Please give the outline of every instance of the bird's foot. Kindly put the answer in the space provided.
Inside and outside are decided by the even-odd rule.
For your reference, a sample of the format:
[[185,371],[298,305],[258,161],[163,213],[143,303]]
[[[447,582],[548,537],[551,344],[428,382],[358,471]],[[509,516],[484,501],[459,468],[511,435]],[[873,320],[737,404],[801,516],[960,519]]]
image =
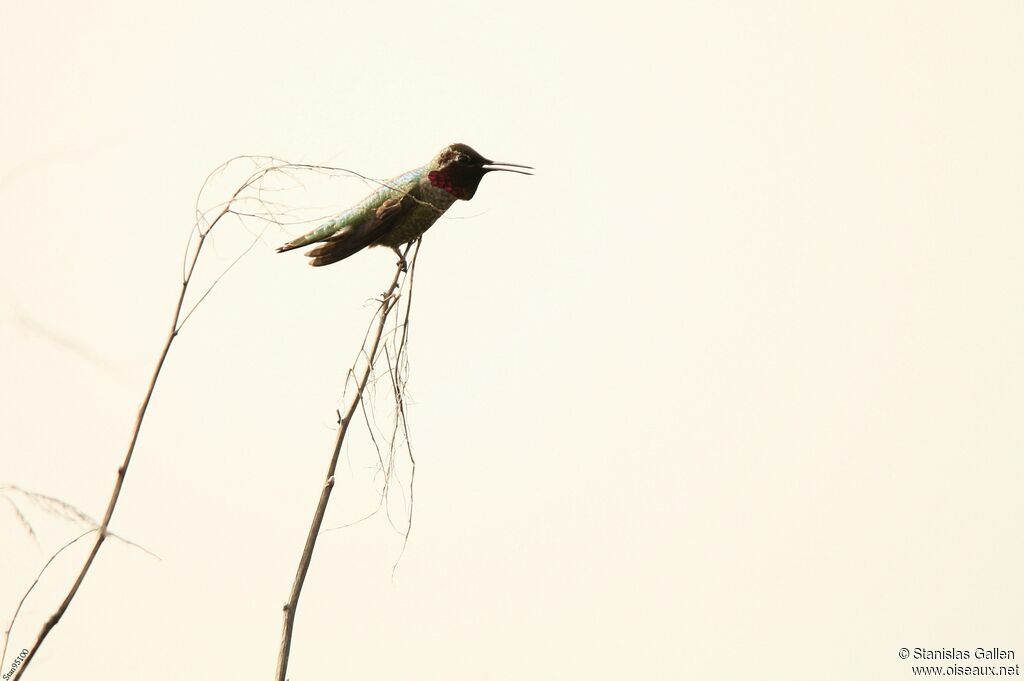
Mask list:
[[400,249],[396,247],[392,247],[392,250],[395,252],[399,259],[396,264],[402,272],[406,272],[408,268],[407,267],[407,262],[404,255]]

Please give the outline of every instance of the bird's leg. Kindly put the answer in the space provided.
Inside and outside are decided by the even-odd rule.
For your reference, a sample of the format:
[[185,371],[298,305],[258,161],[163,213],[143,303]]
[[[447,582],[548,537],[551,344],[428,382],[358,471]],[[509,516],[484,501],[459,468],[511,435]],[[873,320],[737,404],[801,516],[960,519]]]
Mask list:
[[398,265],[403,272],[407,270],[407,266],[404,254],[398,246],[392,246],[392,250],[395,252],[399,259]]

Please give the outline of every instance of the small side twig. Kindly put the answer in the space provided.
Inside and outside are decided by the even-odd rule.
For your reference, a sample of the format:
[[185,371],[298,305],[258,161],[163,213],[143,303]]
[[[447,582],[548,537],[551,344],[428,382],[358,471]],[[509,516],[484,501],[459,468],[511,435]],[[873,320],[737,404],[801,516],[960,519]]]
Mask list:
[[[3,633],[3,642],[0,648],[0,663],[5,661],[10,637],[24,604],[33,591],[48,568],[62,553],[83,538],[98,530],[99,526],[95,520],[73,505],[61,499],[45,494],[28,490],[15,485],[2,485],[0,489],[0,496],[8,501],[14,510],[19,521],[38,544],[35,532],[25,515],[9,496],[11,492],[20,494],[46,513],[77,524],[84,524],[89,528],[57,549],[45,562],[33,581],[23,593]],[[159,556],[138,544],[108,531],[108,535],[159,560]]]
[[[325,479],[299,562],[295,578],[288,599],[283,609],[283,626],[275,679],[279,681],[286,681],[286,677],[297,606],[334,485],[334,476],[348,429],[356,410],[361,404],[364,392],[370,379],[388,318],[398,304],[400,285],[407,270],[405,260],[413,244],[406,248],[388,288],[384,291],[374,317],[376,325],[371,320],[372,338],[367,334],[370,346],[367,351],[365,341],[349,374],[355,374],[357,365],[365,353],[365,366],[356,383],[354,395],[350,399],[340,419],[339,427]],[[412,259],[414,264],[419,248],[418,239]]]
[[32,583],[22,596],[3,634],[3,643],[0,649],[0,664],[6,659],[6,653],[9,641],[10,634],[25,602],[45,572],[57,557],[65,550],[69,548],[81,539],[95,531],[98,528],[92,528],[80,534],[62,546],[50,557],[39,571],[36,577]]

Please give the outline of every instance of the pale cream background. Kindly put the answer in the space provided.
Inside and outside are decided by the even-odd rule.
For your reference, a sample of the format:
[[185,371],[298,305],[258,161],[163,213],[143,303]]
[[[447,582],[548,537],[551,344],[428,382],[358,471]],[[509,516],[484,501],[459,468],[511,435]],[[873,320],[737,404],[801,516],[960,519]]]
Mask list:
[[[322,539],[299,612],[290,678],[308,679],[787,679],[912,679],[898,647],[1001,646],[1024,656],[1024,554],[1021,550],[1024,208],[1024,7],[1019,2],[377,3],[8,3],[0,29],[0,285],[0,480],[60,496],[100,516],[170,311],[196,189],[213,165],[241,153],[335,162],[381,178],[420,164],[446,143],[464,140],[491,157],[537,165],[537,177],[488,176],[474,202],[457,207],[428,234],[418,275],[412,356],[412,428],[419,466],[415,533],[392,581],[400,540],[381,519]],[[285,236],[271,233],[222,283],[180,337],[154,401],[113,527],[163,559],[108,543],[74,605],[34,662],[27,679],[270,679],[284,601],[328,456],[341,377],[394,257],[378,250],[319,272],[270,248]],[[0,505],[0,620],[5,620],[45,557],[76,530],[37,513],[39,547]],[[29,645],[83,557],[80,549],[44,579],[12,637],[12,652]],[[360,183],[339,184],[337,210],[366,193]],[[327,522],[349,520],[359,511],[338,495]]]

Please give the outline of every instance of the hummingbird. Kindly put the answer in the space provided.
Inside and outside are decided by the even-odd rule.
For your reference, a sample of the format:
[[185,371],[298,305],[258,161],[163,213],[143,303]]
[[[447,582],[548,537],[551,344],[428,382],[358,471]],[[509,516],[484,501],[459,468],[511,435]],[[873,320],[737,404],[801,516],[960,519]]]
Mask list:
[[388,246],[398,254],[400,262],[405,262],[399,247],[420,237],[455,201],[472,199],[484,175],[494,170],[533,175],[527,171],[513,168],[534,169],[530,166],[490,161],[466,144],[457,143],[445,147],[426,164],[389,180],[360,202],[316,229],[279,247],[276,252],[285,252],[312,244],[320,244],[306,253],[312,266],[319,267],[340,261],[367,247],[374,246]]

